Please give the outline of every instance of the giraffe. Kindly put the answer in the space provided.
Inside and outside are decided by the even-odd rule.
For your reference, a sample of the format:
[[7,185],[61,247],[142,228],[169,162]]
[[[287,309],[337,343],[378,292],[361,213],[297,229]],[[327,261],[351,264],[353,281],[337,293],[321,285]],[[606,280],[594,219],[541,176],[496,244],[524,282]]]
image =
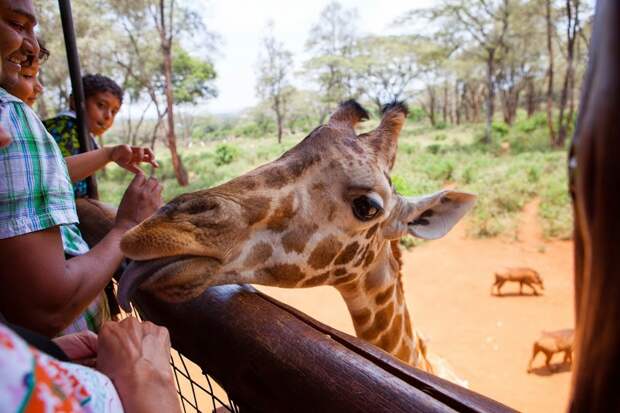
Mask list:
[[402,263],[398,240],[408,233],[424,239],[437,239],[446,234],[473,205],[476,196],[447,189],[424,197],[406,198],[395,192],[389,174],[395,163],[398,137],[407,116],[407,107],[403,102],[386,105],[377,129],[357,135],[355,126],[370,116],[361,105],[352,100],[342,103],[326,124],[318,127],[294,147],[277,159],[217,187],[178,196],[124,236],[120,247],[133,261],[122,276],[119,292],[121,304],[126,307],[137,287],[148,290],[161,299],[171,302],[181,302],[195,297],[210,286],[235,283],[245,283],[292,288],[332,285],[339,290],[349,310],[357,336],[411,365],[464,384],[445,367],[430,364],[425,344],[414,330],[405,301],[401,273]]

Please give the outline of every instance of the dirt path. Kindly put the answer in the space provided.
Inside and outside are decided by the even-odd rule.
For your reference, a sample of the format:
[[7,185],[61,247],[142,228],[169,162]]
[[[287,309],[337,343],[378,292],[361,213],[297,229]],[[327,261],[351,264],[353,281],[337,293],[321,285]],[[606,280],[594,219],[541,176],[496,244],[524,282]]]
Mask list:
[[[562,411],[566,404],[570,383],[570,372],[565,369],[557,374],[549,375],[545,369],[536,369],[532,375],[525,372],[532,344],[542,329],[552,330],[570,327],[573,323],[572,242],[542,242],[536,216],[537,206],[536,202],[525,206],[517,240],[493,239],[474,240],[465,238],[464,224],[460,224],[444,239],[426,243],[404,254],[404,283],[407,301],[416,328],[430,339],[429,348],[449,361],[458,373],[470,383],[470,388],[524,412],[551,412]],[[351,334],[355,333],[346,308],[337,291],[330,287],[296,290],[258,287],[272,296],[290,304],[320,321]],[[506,297],[490,296],[490,290],[494,269],[511,265],[529,266],[539,271],[545,282],[545,294],[540,297],[515,295],[519,286],[508,284],[503,287]],[[534,367],[543,365],[541,355]]]

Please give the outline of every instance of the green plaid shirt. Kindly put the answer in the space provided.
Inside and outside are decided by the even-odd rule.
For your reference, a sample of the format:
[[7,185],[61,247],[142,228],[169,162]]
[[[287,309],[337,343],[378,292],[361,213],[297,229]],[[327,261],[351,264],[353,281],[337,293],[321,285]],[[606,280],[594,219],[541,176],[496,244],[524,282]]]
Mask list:
[[[64,250],[67,255],[73,256],[85,254],[89,249],[76,224],[78,220],[75,204],[73,190],[65,162],[58,147],[32,109],[0,87],[0,104],[2,108],[0,115],[0,123],[5,131],[12,137],[13,141],[10,145],[0,150],[0,240],[26,234],[56,226],[60,226]],[[88,329],[97,331],[102,322],[107,303],[99,297],[87,309],[84,315],[77,319],[66,332]]]

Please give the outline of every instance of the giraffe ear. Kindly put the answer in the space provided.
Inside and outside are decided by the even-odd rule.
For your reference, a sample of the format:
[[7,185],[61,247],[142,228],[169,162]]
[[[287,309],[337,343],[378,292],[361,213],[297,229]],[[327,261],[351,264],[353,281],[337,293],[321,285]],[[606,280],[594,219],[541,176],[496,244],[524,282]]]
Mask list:
[[475,202],[476,196],[472,194],[448,190],[444,190],[431,195],[417,198],[407,198],[410,208],[410,212],[407,218],[407,225],[408,233],[414,236],[424,239],[437,239],[442,237],[449,232],[452,228],[473,206]]
[[357,101],[350,99],[340,104],[339,107],[330,118],[328,124],[330,127],[341,128],[349,128],[353,129],[359,122],[369,119],[369,114]]

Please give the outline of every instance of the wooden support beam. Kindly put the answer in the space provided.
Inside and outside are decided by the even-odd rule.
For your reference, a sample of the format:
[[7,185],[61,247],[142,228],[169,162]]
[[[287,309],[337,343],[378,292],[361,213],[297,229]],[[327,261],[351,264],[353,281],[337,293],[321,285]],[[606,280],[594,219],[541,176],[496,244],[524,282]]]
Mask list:
[[324,325],[300,312],[257,291],[250,286],[229,285],[210,288],[195,300],[180,304],[163,303],[142,292],[137,297],[138,306],[145,318],[168,328],[171,334],[173,346],[201,367],[220,384],[244,411],[287,412],[428,412],[512,412],[508,407],[485,397],[402,363],[374,346]]

